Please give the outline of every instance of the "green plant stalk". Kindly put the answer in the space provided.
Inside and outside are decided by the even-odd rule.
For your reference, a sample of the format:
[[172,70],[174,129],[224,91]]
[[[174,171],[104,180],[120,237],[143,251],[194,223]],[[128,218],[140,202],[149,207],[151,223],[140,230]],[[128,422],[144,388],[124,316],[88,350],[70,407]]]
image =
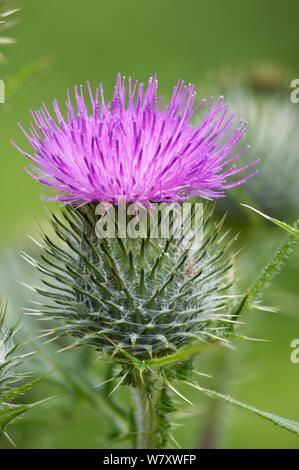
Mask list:
[[153,387],[149,393],[147,381],[143,381],[142,377],[139,377],[136,382],[136,385],[133,389],[133,402],[135,409],[136,440],[136,449],[155,449],[157,446],[157,441],[156,432],[158,419],[156,409],[158,394],[161,392]]
[[[222,436],[225,431],[221,423],[221,414],[222,412],[220,404],[217,400],[211,400],[208,404],[207,417],[205,425],[200,435],[198,442],[198,448],[203,449],[215,449],[220,448]],[[218,390],[222,391],[227,388],[227,384],[231,371],[231,362],[228,349],[223,347],[217,349],[215,360],[215,371],[213,375],[215,378],[213,385]]]

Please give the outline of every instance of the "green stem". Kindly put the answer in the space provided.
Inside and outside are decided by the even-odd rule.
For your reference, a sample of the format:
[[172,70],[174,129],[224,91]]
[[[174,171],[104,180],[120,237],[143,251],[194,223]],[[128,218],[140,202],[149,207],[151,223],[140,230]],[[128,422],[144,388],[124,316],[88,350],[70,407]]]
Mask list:
[[148,382],[143,382],[141,378],[138,378],[136,386],[133,390],[133,401],[135,408],[136,437],[136,449],[155,449],[157,446],[157,440],[155,432],[157,428],[157,418],[156,407],[158,391],[152,386],[149,394],[148,385],[147,387]]
[[[223,433],[223,427],[221,424],[221,408],[220,403],[215,400],[209,400],[206,421],[203,431],[200,436],[198,447],[200,449],[215,449],[219,447]],[[228,350],[222,350],[225,348],[221,348],[216,352],[215,363],[215,384],[213,383],[216,389],[222,391],[226,389],[226,383],[230,377],[231,365],[231,358]]]

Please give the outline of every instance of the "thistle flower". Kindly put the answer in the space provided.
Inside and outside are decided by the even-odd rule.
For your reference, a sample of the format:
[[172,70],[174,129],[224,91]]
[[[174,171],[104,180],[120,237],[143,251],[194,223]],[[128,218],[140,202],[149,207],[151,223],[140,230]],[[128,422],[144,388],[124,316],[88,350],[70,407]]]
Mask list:
[[[233,162],[247,149],[231,154],[245,133],[245,124],[243,120],[233,129],[233,117],[221,97],[214,108],[212,99],[207,113],[197,128],[191,128],[191,118],[203,102],[194,108],[194,86],[185,87],[180,80],[174,89],[170,104],[162,111],[157,105],[157,79],[150,79],[147,90],[143,94],[143,85],[129,83],[129,93],[126,99],[125,80],[118,76],[112,102],[106,106],[101,85],[94,98],[88,84],[93,112],[90,116],[84,101],[82,88],[75,88],[77,111],[73,109],[68,95],[68,117],[64,120],[55,100],[54,107],[58,123],[52,118],[44,105],[41,111],[32,113],[34,121],[29,134],[23,131],[35,150],[34,156],[24,152],[33,162],[28,172],[52,192],[47,198],[65,203],[60,215],[53,214],[51,221],[56,236],[54,240],[43,233],[43,243],[37,243],[41,252],[38,260],[25,255],[41,274],[44,287],[39,286],[34,289],[46,299],[33,313],[55,320],[42,336],[54,335],[54,339],[69,333],[77,340],[66,348],[82,345],[90,346],[119,367],[109,380],[118,380],[113,392],[122,384],[132,386],[134,396],[135,420],[128,433],[138,448],[164,448],[172,437],[169,415],[175,409],[169,392],[184,396],[174,388],[173,381],[179,381],[260,416],[298,435],[299,424],[264,412],[214,391],[197,386],[194,379],[193,356],[213,342],[236,336],[235,327],[238,317],[247,306],[251,306],[257,295],[276,269],[292,240],[287,240],[257,281],[241,297],[234,294],[233,258],[227,254],[230,244],[221,230],[224,219],[215,223],[212,217],[211,203],[206,201],[203,217],[194,229],[193,237],[201,230],[202,236],[197,242],[197,249],[191,251],[188,232],[177,239],[174,234],[174,219],[170,220],[170,237],[151,237],[148,232],[138,237],[122,237],[119,233],[120,218],[114,219],[115,236],[111,238],[97,236],[97,208],[101,205],[119,209],[119,199],[132,204],[141,221],[141,209],[150,218],[153,212],[146,209],[155,202],[179,202],[196,195],[207,198],[224,196],[225,189],[240,184],[255,173],[229,183],[225,180],[254,164],[236,170]],[[192,222],[196,203],[192,202],[190,218]],[[132,222],[131,213],[126,212],[126,222]],[[159,229],[163,218],[158,218]],[[101,94],[101,106],[97,104]]]
[[[96,236],[97,203],[112,203],[113,208],[122,200],[145,212],[148,221],[152,212],[145,209],[157,202],[179,202],[196,195],[207,198],[224,196],[226,189],[242,183],[256,172],[228,184],[226,180],[252,165],[236,170],[234,162],[247,148],[234,154],[233,151],[245,133],[246,123],[240,121],[236,127],[221,97],[214,106],[213,98],[199,127],[191,128],[191,119],[204,101],[194,108],[194,87],[179,80],[173,91],[171,101],[165,109],[159,109],[157,98],[157,78],[149,79],[147,90],[143,93],[143,84],[129,82],[129,90],[126,98],[125,81],[118,75],[112,102],[106,105],[101,85],[94,96],[88,83],[92,111],[89,115],[83,96],[83,88],[75,89],[77,111],[72,107],[69,92],[67,103],[68,113],[65,121],[55,100],[54,105],[57,123],[51,116],[44,104],[42,110],[34,113],[30,133],[23,131],[35,151],[33,155],[20,151],[34,162],[28,172],[51,192],[47,199],[61,201],[66,205],[60,217],[53,214],[52,225],[61,245],[44,234],[40,259],[27,258],[42,274],[43,287],[35,287],[36,291],[51,302],[42,303],[34,314],[40,314],[58,322],[43,334],[58,337],[69,333],[77,340],[70,346],[87,345],[121,364],[120,383],[131,385],[136,393],[134,400],[137,406],[136,427],[140,431],[138,447],[163,446],[168,440],[171,426],[167,416],[173,408],[164,383],[172,376],[187,379],[190,375],[190,361],[182,367],[164,368],[157,375],[143,366],[148,361],[163,359],[186,346],[195,341],[197,350],[211,341],[224,339],[233,332],[232,306],[235,299],[231,291],[233,280],[232,263],[226,252],[230,245],[220,231],[223,221],[213,223],[210,203],[206,204],[204,216],[196,228],[203,233],[197,252],[191,253],[187,232],[178,239],[174,236],[173,219],[170,225],[170,236],[123,238],[118,233],[118,218],[114,222],[116,236],[109,239]],[[158,218],[158,233],[162,222]]]
[[[250,174],[237,181],[227,183],[227,179],[252,166],[256,161],[238,169],[233,163],[248,147],[233,155],[234,149],[245,133],[246,124],[242,120],[233,128],[233,118],[222,98],[214,105],[213,97],[203,119],[195,129],[189,122],[204,101],[194,108],[195,94],[193,85],[185,86],[183,81],[179,80],[173,91],[169,106],[160,110],[157,97],[157,78],[150,78],[146,92],[142,83],[133,84],[130,77],[128,94],[126,98],[125,79],[118,75],[114,93],[111,103],[105,104],[102,85],[96,90],[95,98],[88,83],[92,111],[90,115],[84,100],[82,86],[75,90],[77,111],[72,106],[69,91],[67,102],[67,119],[63,118],[56,100],[53,105],[57,121],[50,115],[44,103],[40,111],[32,112],[33,121],[29,134],[22,129],[34,150],[33,156],[21,150],[33,163],[25,170],[52,192],[46,199],[62,201],[66,203],[87,203],[93,201],[117,203],[120,197],[125,196],[127,201],[143,203],[167,201],[179,201],[198,195],[206,198],[223,197],[226,189],[241,184],[256,172]],[[102,104],[97,104],[100,95]]]
[[[236,299],[231,290],[233,278],[232,262],[227,253],[230,244],[221,233],[222,221],[213,223],[210,203],[206,203],[203,218],[196,227],[194,237],[202,230],[197,251],[191,253],[188,233],[175,238],[173,218],[170,223],[170,235],[164,239],[160,231],[162,220],[158,218],[158,236],[120,237],[119,232],[119,218],[114,219],[116,234],[112,239],[96,236],[98,202],[120,207],[119,198],[138,207],[138,217],[144,211],[148,221],[152,212],[146,208],[156,202],[179,202],[196,195],[207,198],[224,196],[226,189],[242,183],[256,172],[228,184],[226,180],[252,165],[236,170],[234,162],[247,148],[234,154],[233,151],[245,133],[246,124],[242,121],[233,129],[233,117],[221,97],[214,107],[212,98],[207,113],[197,128],[191,128],[191,119],[203,102],[194,108],[195,95],[193,86],[186,87],[180,79],[174,88],[170,104],[161,110],[157,102],[157,78],[150,78],[147,90],[143,93],[143,85],[129,81],[129,92],[126,98],[125,81],[119,74],[111,104],[105,104],[101,85],[94,98],[88,83],[92,112],[90,116],[83,98],[83,89],[75,89],[77,111],[72,107],[69,94],[67,102],[68,114],[65,121],[55,100],[54,105],[57,121],[53,119],[45,106],[39,112],[31,112],[34,120],[29,134],[23,131],[35,151],[33,155],[20,151],[32,160],[30,174],[51,192],[47,199],[61,201],[65,204],[60,216],[53,215],[51,222],[60,243],[44,234],[41,254],[38,260],[26,257],[42,274],[43,287],[35,287],[36,291],[48,300],[32,313],[48,317],[57,323],[43,334],[58,337],[69,333],[76,339],[72,346],[87,345],[121,364],[120,383],[131,385],[136,393],[134,400],[137,406],[136,425],[140,433],[139,447],[162,446],[169,438],[170,424],[166,415],[173,409],[166,390],[167,381],[172,377],[189,378],[193,366],[183,361],[183,366],[165,367],[156,374],[144,365],[150,361],[163,360],[186,346],[196,342],[196,351],[212,341],[223,340],[233,333],[234,316],[232,312]],[[127,222],[131,222],[131,216],[126,214]],[[190,217],[194,215],[195,202]]]

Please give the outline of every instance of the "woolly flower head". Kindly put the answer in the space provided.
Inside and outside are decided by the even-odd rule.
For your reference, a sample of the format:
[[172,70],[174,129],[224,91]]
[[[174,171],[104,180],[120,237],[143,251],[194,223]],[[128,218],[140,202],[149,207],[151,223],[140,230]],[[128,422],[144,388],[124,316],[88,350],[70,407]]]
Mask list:
[[93,112],[89,112],[84,100],[82,85],[79,90],[75,86],[76,110],[72,106],[69,91],[67,102],[67,118],[63,118],[56,99],[53,105],[57,120],[50,115],[44,103],[40,111],[32,112],[33,120],[29,133],[23,131],[34,150],[33,156],[21,150],[32,162],[27,172],[52,192],[45,198],[70,203],[87,203],[93,201],[109,202],[117,205],[119,198],[126,198],[126,202],[137,202],[145,204],[152,202],[170,202],[182,200],[196,195],[209,198],[224,196],[224,190],[242,183],[256,172],[246,176],[240,180],[226,183],[227,178],[234,175],[251,166],[255,161],[237,170],[233,162],[247,149],[232,155],[234,149],[244,135],[246,124],[242,120],[233,128],[233,115],[229,114],[228,105],[224,104],[222,97],[214,104],[213,97],[201,123],[194,129],[189,121],[205,100],[194,108],[195,94],[193,85],[185,86],[183,81],[179,80],[173,91],[169,105],[160,109],[157,98],[157,78],[150,78],[145,91],[143,83],[128,81],[128,93],[125,87],[125,79],[118,75],[111,103],[105,103],[102,85],[96,90],[95,97],[87,83]]
[[[246,186],[246,190],[262,210],[270,212],[279,218],[284,217],[286,213],[299,212],[298,188],[299,138],[298,134],[299,122],[299,113],[297,107],[292,104],[289,99],[285,100],[275,95],[257,95],[242,87],[236,87],[227,91],[226,96],[238,116],[243,116],[248,119],[247,140],[253,143],[252,148],[253,152],[261,156],[261,170],[258,176],[250,181]],[[248,162],[251,155],[248,155]]]

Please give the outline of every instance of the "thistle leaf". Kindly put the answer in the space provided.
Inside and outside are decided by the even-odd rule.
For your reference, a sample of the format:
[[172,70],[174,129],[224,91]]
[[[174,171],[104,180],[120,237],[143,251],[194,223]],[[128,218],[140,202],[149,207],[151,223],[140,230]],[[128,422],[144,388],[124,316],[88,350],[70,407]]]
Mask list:
[[246,307],[254,305],[254,302],[270,280],[272,279],[279,269],[281,265],[288,255],[293,245],[297,238],[297,236],[293,234],[289,234],[286,238],[281,244],[270,261],[265,267],[260,274],[247,291],[237,306],[234,312],[234,315],[237,316],[241,314]]
[[24,379],[24,374],[17,372],[18,367],[24,362],[24,356],[18,353],[19,344],[13,344],[12,339],[17,330],[19,322],[11,327],[5,327],[4,323],[7,307],[0,299],[0,431],[6,435],[6,429],[7,425],[15,421],[14,420],[38,403],[28,404],[18,404],[13,401],[22,394],[23,394],[45,378],[41,377],[21,385],[15,385],[19,382]]
[[0,432],[4,433],[6,431],[6,427],[27,411],[32,408],[33,405],[14,405],[4,404],[4,408],[0,409]]
[[196,389],[201,391],[214,398],[216,398],[249,412],[261,417],[267,420],[281,428],[286,430],[298,436],[299,436],[299,423],[295,421],[284,418],[268,412],[266,412],[255,407],[246,404],[229,396],[225,395],[213,390],[207,389],[195,384],[186,381],[187,384]]
[[294,227],[291,226],[279,220],[267,215],[260,211],[250,206],[245,204],[241,204],[241,205],[250,209],[257,213],[268,220],[275,224],[297,237],[299,237],[299,231],[297,227],[299,223],[299,221],[297,221]]

